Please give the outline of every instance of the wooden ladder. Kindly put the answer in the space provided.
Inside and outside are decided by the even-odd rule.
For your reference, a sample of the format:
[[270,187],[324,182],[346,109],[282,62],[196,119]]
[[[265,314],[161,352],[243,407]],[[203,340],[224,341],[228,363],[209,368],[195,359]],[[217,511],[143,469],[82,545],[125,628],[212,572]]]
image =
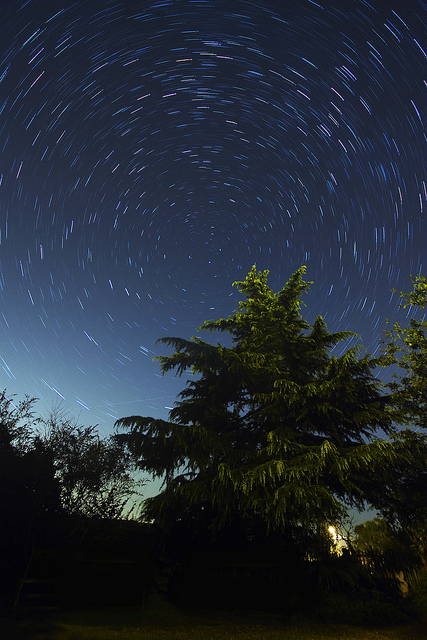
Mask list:
[[[43,551],[33,548],[23,577],[20,581],[14,603],[14,609],[18,611],[30,611],[53,610],[58,608],[58,582],[57,578],[49,574],[49,566],[45,561],[43,567]],[[44,569],[40,572],[40,565]]]

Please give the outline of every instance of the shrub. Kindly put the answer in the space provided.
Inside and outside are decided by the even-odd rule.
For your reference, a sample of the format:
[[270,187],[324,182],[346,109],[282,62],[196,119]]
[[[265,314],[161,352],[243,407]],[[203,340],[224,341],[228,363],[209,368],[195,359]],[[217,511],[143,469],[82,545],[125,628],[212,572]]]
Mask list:
[[310,617],[315,622],[334,624],[345,624],[355,626],[385,626],[407,622],[409,617],[401,604],[387,594],[373,590],[359,590],[352,593],[344,594],[337,594],[325,593],[316,609]]
[[421,570],[412,582],[410,590],[408,595],[405,599],[405,609],[410,616],[420,619],[427,619],[427,572]]

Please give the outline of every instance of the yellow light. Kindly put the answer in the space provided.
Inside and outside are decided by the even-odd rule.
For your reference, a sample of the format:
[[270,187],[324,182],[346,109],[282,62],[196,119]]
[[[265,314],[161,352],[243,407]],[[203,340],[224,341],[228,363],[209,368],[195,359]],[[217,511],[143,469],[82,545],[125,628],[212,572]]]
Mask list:
[[328,530],[331,535],[336,542],[337,538],[337,533],[335,527],[331,525],[331,526],[328,527]]

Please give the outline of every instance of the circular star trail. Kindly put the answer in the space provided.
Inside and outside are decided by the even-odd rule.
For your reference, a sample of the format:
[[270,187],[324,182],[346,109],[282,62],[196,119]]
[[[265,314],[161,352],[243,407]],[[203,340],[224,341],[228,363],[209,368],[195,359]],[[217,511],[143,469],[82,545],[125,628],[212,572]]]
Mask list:
[[44,0],[6,1],[2,17],[0,84],[0,336],[0,385],[11,394],[38,396],[47,407],[59,402],[82,420],[111,431],[115,418],[136,413],[165,417],[184,381],[161,378],[152,357],[160,352],[154,341],[165,334],[189,337],[204,320],[228,315],[237,304],[232,282],[244,278],[251,265],[270,270],[270,286],[279,289],[299,266],[307,264],[307,278],[315,282],[306,301],[309,320],[322,313],[331,330],[348,329],[361,333],[363,344],[374,352],[387,317],[397,317],[397,300],[391,299],[390,288],[409,289],[408,277],[425,269],[427,14],[425,2],[368,2],[364,0],[270,1],[135,0],[48,2]]

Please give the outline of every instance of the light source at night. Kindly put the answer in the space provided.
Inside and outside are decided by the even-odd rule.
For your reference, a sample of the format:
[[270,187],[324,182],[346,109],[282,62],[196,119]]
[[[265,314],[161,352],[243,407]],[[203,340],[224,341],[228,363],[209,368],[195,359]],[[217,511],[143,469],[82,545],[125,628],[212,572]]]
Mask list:
[[334,541],[335,542],[337,542],[338,538],[338,535],[335,527],[331,525],[328,528],[328,530]]

